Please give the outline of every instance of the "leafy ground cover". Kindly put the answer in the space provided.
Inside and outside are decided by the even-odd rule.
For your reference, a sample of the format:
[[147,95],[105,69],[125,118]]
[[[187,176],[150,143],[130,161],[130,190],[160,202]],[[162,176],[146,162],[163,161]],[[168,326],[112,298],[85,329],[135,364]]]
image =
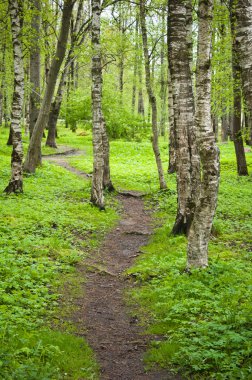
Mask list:
[[[132,306],[137,305],[135,312],[149,332],[162,336],[159,342],[155,341],[145,357],[147,366],[158,365],[180,371],[188,378],[201,379],[252,379],[252,304],[251,253],[252,249],[251,202],[251,177],[237,178],[234,151],[231,143],[221,145],[221,179],[219,201],[209,252],[210,264],[206,271],[194,270],[190,275],[184,272],[185,264],[186,241],[183,236],[173,237],[169,235],[176,213],[175,175],[167,177],[169,190],[158,192],[158,179],[150,141],[132,142],[118,140],[111,142],[111,172],[114,184],[118,188],[137,190],[148,193],[147,206],[156,210],[155,233],[149,245],[143,248],[144,253],[126,274],[134,279],[136,286],[130,296]],[[106,213],[100,213],[89,205],[90,183],[46,162],[36,175],[25,177],[25,192],[21,197],[1,195],[1,276],[0,295],[1,299],[0,352],[1,377],[8,379],[48,379],[67,378],[97,378],[97,369],[91,352],[83,340],[70,333],[49,329],[50,322],[58,309],[60,277],[73,276],[75,264],[90,246],[96,246],[100,238],[112,225],[116,217],[115,212],[108,208]],[[90,133],[79,130],[75,133],[63,128],[59,130],[59,144],[85,150],[85,155],[68,158],[70,164],[86,172],[92,173],[92,150]],[[6,131],[1,132],[1,185],[3,190],[9,179],[9,164],[10,148],[5,147]],[[167,142],[161,141],[160,145],[165,169],[167,166]],[[250,174],[252,165],[252,152],[247,152]],[[85,240],[78,239],[79,234],[86,231],[88,236]],[[67,359],[74,354],[76,361],[73,367]],[[45,148],[44,153],[54,153],[55,149]]]
[[[190,275],[184,272],[185,264],[186,240],[183,236],[173,237],[169,235],[173,224],[176,210],[176,196],[174,192],[158,192],[151,197],[152,204],[157,207],[156,218],[160,226],[160,218],[165,225],[157,228],[153,238],[149,245],[143,249],[145,253],[127,273],[133,277],[138,285],[131,296],[136,303],[141,305],[140,315],[143,323],[148,325],[148,332],[161,335],[165,338],[158,342],[154,342],[146,357],[147,366],[155,364],[179,370],[186,378],[203,379],[252,379],[252,223],[251,192],[252,176],[238,178],[236,174],[234,150],[232,144],[221,145],[221,178],[219,199],[213,234],[209,248],[210,264],[208,270],[193,270]],[[247,154],[251,174],[252,164],[252,152]]]
[[[74,265],[84,257],[89,249],[97,246],[103,235],[113,224],[117,215],[109,206],[106,212],[100,212],[89,204],[90,183],[63,169],[44,161],[43,167],[39,169],[35,175],[24,177],[24,194],[18,196],[1,194],[0,205],[1,218],[0,223],[0,367],[0,379],[28,380],[97,378],[98,369],[90,349],[82,338],[76,337],[72,332],[72,327],[67,326],[57,331],[50,326],[56,325],[60,305],[64,300],[64,289],[66,280],[78,276]],[[0,171],[0,187],[3,191],[10,177],[10,161],[11,147],[6,147],[7,131],[2,128],[0,135]],[[84,280],[77,278],[76,282]],[[73,136],[73,146],[75,141]]]
[[[145,253],[127,273],[134,278],[137,285],[131,296],[133,306],[137,304],[136,314],[148,328],[148,332],[165,337],[159,342],[154,342],[146,357],[146,366],[158,365],[180,371],[187,377],[202,379],[252,379],[252,283],[251,272],[252,266],[251,177],[237,177],[233,144],[220,144],[221,156],[221,178],[218,207],[214,223],[213,234],[209,248],[210,264],[208,270],[195,270],[189,275],[184,272],[186,260],[186,240],[183,236],[173,237],[169,235],[175,218],[176,208],[175,176],[168,176],[168,191],[162,192],[158,191],[157,175],[150,141],[132,142],[119,140],[111,142],[111,174],[116,187],[143,191],[149,193],[148,204],[156,210],[156,231],[150,244],[143,249]],[[88,154],[83,158],[76,157],[70,159],[71,165],[88,172],[92,172],[90,136],[85,137]],[[165,168],[167,164],[167,144],[161,141],[161,150]],[[252,152],[246,152],[250,173],[252,168]]]

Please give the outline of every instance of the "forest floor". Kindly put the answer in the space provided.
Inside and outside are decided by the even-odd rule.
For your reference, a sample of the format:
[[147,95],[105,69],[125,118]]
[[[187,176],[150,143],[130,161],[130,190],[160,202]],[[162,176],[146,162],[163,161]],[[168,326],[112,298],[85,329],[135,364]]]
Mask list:
[[[171,371],[177,371],[188,379],[252,379],[252,300],[252,273],[251,176],[237,177],[233,142],[219,144],[221,153],[221,176],[218,205],[209,246],[209,268],[203,271],[194,270],[189,274],[185,273],[187,240],[185,236],[170,236],[177,209],[176,175],[166,175],[168,186],[166,191],[159,191],[155,160],[149,138],[139,141],[111,140],[111,177],[118,194],[106,194],[106,211],[102,212],[90,203],[91,180],[93,167],[91,133],[84,135],[80,128],[76,134],[64,128],[60,130],[58,150],[42,146],[47,158],[34,176],[24,175],[24,193],[19,196],[0,194],[0,280],[0,380],[86,379],[178,379]],[[0,185],[3,190],[9,181],[11,148],[6,145],[9,130],[2,127],[0,137]],[[160,139],[160,146],[163,164],[167,168],[167,141]],[[250,174],[252,167],[252,152],[247,147],[246,154]],[[24,137],[24,149],[28,148],[28,138]]]
[[[78,310],[74,316],[74,321],[77,327],[77,334],[85,337],[94,351],[100,367],[100,375],[103,380],[138,380],[151,379],[164,380],[178,379],[182,378],[165,370],[153,371],[146,373],[143,361],[143,357],[150,340],[161,339],[152,335],[151,337],[143,333],[143,329],[139,325],[137,317],[131,314],[130,309],[126,302],[125,292],[133,285],[129,277],[124,272],[132,266],[135,258],[141,254],[141,246],[146,245],[152,232],[152,218],[150,210],[146,210],[144,204],[141,193],[134,191],[120,192],[117,197],[120,207],[120,219],[117,225],[106,237],[103,243],[98,250],[92,251],[88,258],[79,266],[80,275],[85,278],[83,293],[78,299]],[[48,156],[48,160],[84,178],[90,177],[90,175],[70,166],[65,157],[81,155],[82,151],[73,151],[63,150],[60,154]]]

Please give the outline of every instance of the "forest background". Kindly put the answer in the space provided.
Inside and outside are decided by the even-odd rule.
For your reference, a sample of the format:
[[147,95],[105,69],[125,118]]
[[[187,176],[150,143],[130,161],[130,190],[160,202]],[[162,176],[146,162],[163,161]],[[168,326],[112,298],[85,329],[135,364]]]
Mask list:
[[[177,62],[170,62],[170,71],[168,67],[169,14],[167,4],[160,1],[133,3],[119,1],[102,3],[100,61],[102,76],[102,110],[111,146],[110,165],[111,181],[116,190],[137,190],[146,194],[146,204],[155,211],[157,229],[144,254],[126,274],[135,281],[135,289],[131,295],[133,311],[152,334],[161,335],[164,339],[153,344],[146,356],[147,365],[158,364],[196,378],[245,379],[252,375],[251,350],[251,178],[248,174],[251,163],[252,125],[251,110],[239,62],[234,58],[237,51],[233,2],[214,1],[211,28],[211,127],[221,152],[221,175],[218,207],[211,234],[209,249],[209,264],[205,270],[188,268],[186,253],[187,236],[171,234],[177,214],[176,191],[176,145],[172,131],[174,123],[174,94],[171,89]],[[94,185],[46,161],[36,170],[42,159],[40,148],[41,139],[43,156],[75,148],[86,152],[81,156],[69,157],[69,164],[91,176],[93,172],[92,137],[93,116],[91,89],[94,78],[94,23],[91,17],[95,2],[75,1],[1,1],[0,8],[2,30],[0,63],[1,183],[7,194],[1,196],[1,348],[0,354],[1,376],[5,379],[29,379],[62,378],[65,372],[67,378],[97,378],[98,371],[93,354],[84,341],[66,320],[73,306],[69,299],[62,306],[64,281],[71,283],[71,293],[77,294],[80,281],[74,265],[86,256],[90,249],[98,246],[106,232],[113,227],[118,217],[118,208],[114,196],[106,192],[106,213],[92,207],[89,201]],[[184,37],[191,55],[191,80],[194,96],[197,91],[197,70],[200,5],[184,2],[192,18],[186,16],[187,33]],[[153,95],[155,94],[158,140],[164,174],[157,170],[151,146],[155,147]],[[24,180],[15,176],[22,173],[23,150],[26,155]],[[86,233],[85,241],[78,239],[78,232]],[[251,4],[244,1],[247,11],[251,16]],[[33,158],[31,140],[37,147]],[[11,173],[8,165],[13,150]],[[68,363],[69,355],[77,360]],[[39,131],[31,139],[34,129]],[[62,314],[58,320],[59,309]]]

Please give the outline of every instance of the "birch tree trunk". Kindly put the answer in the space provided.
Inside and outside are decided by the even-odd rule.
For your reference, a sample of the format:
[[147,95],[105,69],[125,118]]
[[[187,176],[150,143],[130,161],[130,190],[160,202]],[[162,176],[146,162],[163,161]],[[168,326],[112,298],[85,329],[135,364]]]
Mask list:
[[6,46],[6,42],[4,39],[2,50],[2,57],[0,67],[0,76],[1,80],[0,87],[0,125],[2,125],[4,112],[4,107],[5,89],[5,64]]
[[[168,173],[172,174],[176,172],[176,156],[175,141],[174,120],[174,107],[173,100],[172,83],[170,70],[169,63],[169,49],[167,49],[167,68],[168,90],[168,109],[169,131],[169,152]],[[167,14],[167,41],[169,44],[169,17]]]
[[197,140],[199,148],[201,165],[201,181],[193,221],[189,232],[188,241],[187,268],[208,266],[208,244],[210,236],[217,203],[219,180],[219,150],[216,143],[211,120],[211,52],[212,30],[213,0],[200,0],[198,12],[199,22],[197,59],[196,78],[196,116],[195,116],[197,132]]
[[103,154],[104,163],[103,172],[103,189],[105,189],[111,192],[115,190],[111,180],[110,173],[110,148],[108,136],[105,121],[103,116],[102,130],[102,134]]
[[145,0],[140,0],[140,19],[142,35],[143,47],[144,52],[145,68],[146,86],[149,98],[149,103],[151,104],[152,112],[152,145],[156,161],[158,172],[160,188],[163,189],[167,188],[166,184],[163,171],[161,157],[159,148],[158,143],[158,139],[157,116],[157,109],[156,98],[153,91],[151,82],[150,63],[148,49],[147,31],[146,26],[145,13]]
[[135,113],[136,95],[136,81],[137,77],[138,61],[138,53],[139,55],[138,48],[139,50],[138,41],[138,19],[136,15],[135,37],[135,54],[134,61],[133,78],[132,97],[132,111],[133,115]]
[[31,89],[29,111],[29,127],[30,137],[31,137],[38,117],[40,104],[40,65],[41,67],[40,60],[40,47],[38,42],[40,38],[40,26],[41,22],[40,9],[40,0],[32,0],[31,5],[32,3],[32,10],[33,14],[32,19],[32,39],[31,43],[32,43],[31,49],[30,60],[30,79]]
[[242,84],[248,118],[252,121],[252,0],[231,0],[231,4],[233,13],[236,20],[237,27],[236,32],[236,42],[239,64],[240,62],[242,77]]
[[166,70],[165,65],[166,67],[165,54],[165,32],[166,28],[165,21],[165,16],[166,8],[164,5],[162,8],[162,32],[161,49],[160,60],[161,70],[160,74],[161,78],[160,82],[161,86],[160,90],[161,106],[160,128],[160,134],[161,136],[165,136],[165,131],[166,111],[166,100],[167,94],[166,96],[167,87]]
[[[235,0],[230,0],[230,18],[232,37],[232,65],[233,81],[234,103],[233,130],[233,134],[236,156],[238,176],[248,175],[248,172],[243,142],[241,119],[241,64],[242,66],[245,102],[248,107],[248,114],[252,116],[252,90],[248,87],[252,85],[252,79],[250,78],[252,74],[251,56],[248,60],[247,53],[243,48],[249,48],[252,55],[252,50],[251,46],[252,40],[252,1],[250,1],[250,12],[246,7],[246,2],[242,1],[241,8],[238,8],[238,2]],[[240,14],[241,11],[247,12],[246,19],[243,19],[244,15]],[[244,31],[244,27],[246,28],[250,21],[250,28]],[[241,24],[239,27],[239,22],[243,25],[241,31]],[[246,33],[251,33],[249,38]],[[249,71],[247,65],[251,66]],[[251,19],[249,21],[249,11]],[[249,6],[249,2],[247,2],[247,6]],[[238,31],[240,34],[238,37]],[[245,31],[245,36],[243,34]]]
[[56,135],[56,128],[59,115],[62,101],[63,99],[64,89],[66,85],[66,79],[68,72],[68,71],[65,64],[65,66],[64,70],[61,75],[60,81],[55,99],[52,103],[51,106],[48,121],[48,133],[46,141],[46,146],[51,146],[49,147],[57,148],[56,139],[55,141]]
[[139,85],[138,94],[138,114],[142,115],[144,118],[145,110],[144,105],[144,101],[142,85],[142,61],[143,60],[139,59],[138,64],[138,74],[139,82],[138,87]]
[[93,128],[93,171],[91,195],[91,202],[100,209],[104,209],[103,181],[104,175],[104,161],[103,142],[102,138],[103,130],[102,100],[102,75],[101,56],[100,33],[100,23],[101,5],[100,0],[92,0],[92,46],[93,50],[92,63],[92,106]]
[[[137,63],[138,69],[138,114],[142,115],[144,118],[145,110],[144,106],[143,87],[143,81],[142,76],[143,78],[142,67],[142,48],[141,50],[139,46],[138,57],[138,65]],[[139,44],[140,46],[140,43]]]
[[41,164],[41,143],[44,129],[47,123],[53,96],[59,71],[63,60],[65,55],[69,31],[72,11],[75,0],[65,0],[64,2],[60,33],[58,40],[57,45],[56,53],[52,61],[49,72],[48,77],[48,81],[46,87],[45,92],[38,117],[30,142],[26,159],[24,165],[24,169],[26,172],[33,173],[35,172],[37,166]]
[[233,136],[236,156],[237,166],[237,171],[240,176],[244,175],[248,175],[245,153],[244,149],[242,132],[241,117],[241,68],[239,62],[239,58],[237,46],[236,33],[236,28],[237,22],[235,14],[232,10],[233,6],[233,1],[231,0],[231,7],[230,18],[232,37],[232,68],[233,82],[234,104],[233,129]]
[[169,155],[168,174],[172,174],[176,172],[176,153],[175,140],[174,111],[173,101],[172,84],[171,79],[170,70],[168,67],[168,103],[169,123]]
[[172,230],[172,234],[188,233],[193,216],[198,192],[200,168],[199,158],[196,145],[196,140],[194,114],[194,103],[190,65],[190,58],[191,54],[188,48],[187,24],[188,16],[188,7],[191,8],[191,4],[190,0],[169,0],[169,62],[171,77],[173,98],[174,120],[174,129],[176,152],[177,189],[178,195],[178,203],[176,220]]
[[20,22],[19,7],[18,0],[9,0],[9,8],[11,23],[11,28],[13,48],[14,66],[14,87],[12,104],[11,123],[12,144],[13,146],[11,162],[11,178],[9,183],[5,190],[6,194],[23,192],[23,179],[22,168],[23,152],[21,128],[21,119],[24,96],[24,74],[23,63],[22,46],[20,38],[21,31]]

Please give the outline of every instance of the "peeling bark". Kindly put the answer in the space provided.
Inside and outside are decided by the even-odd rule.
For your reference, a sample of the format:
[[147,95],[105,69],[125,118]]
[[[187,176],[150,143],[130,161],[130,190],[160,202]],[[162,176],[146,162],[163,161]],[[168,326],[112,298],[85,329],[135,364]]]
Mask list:
[[206,267],[208,264],[208,244],[211,232],[213,220],[217,204],[217,200],[219,183],[219,150],[216,144],[211,119],[211,52],[212,28],[213,0],[200,0],[198,13],[199,21],[198,44],[196,78],[196,111],[195,115],[197,134],[197,140],[200,154],[201,170],[201,181],[193,221],[190,228],[188,239],[187,268],[196,267]]
[[100,33],[100,23],[101,5],[100,0],[92,0],[92,46],[93,50],[92,63],[92,105],[93,127],[93,171],[91,195],[91,202],[100,209],[104,209],[103,181],[104,177],[104,162],[103,141],[102,137],[104,128],[102,110],[102,75],[101,56]]
[[13,146],[11,162],[11,178],[9,184],[4,190],[7,194],[23,192],[23,177],[22,168],[23,152],[21,128],[21,119],[24,96],[24,75],[23,62],[22,45],[20,39],[21,28],[20,24],[19,5],[17,0],[9,0],[9,8],[11,23],[12,42],[13,46],[14,68],[14,87],[12,104],[11,123],[12,144]]
[[191,54],[188,47],[188,7],[191,8],[191,4],[190,0],[169,0],[169,34],[168,38],[169,48],[169,64],[171,75],[174,116],[174,131],[176,151],[177,193],[178,191],[178,204],[176,220],[172,230],[172,234],[188,233],[193,216],[196,202],[198,195],[200,164],[196,144],[196,140],[194,116],[194,103],[190,65],[190,58]]
[[145,63],[145,68],[146,86],[151,107],[152,111],[152,145],[156,161],[158,172],[160,188],[163,189],[167,188],[162,167],[162,164],[160,152],[158,144],[158,139],[157,116],[157,109],[156,98],[154,94],[151,82],[150,65],[149,55],[148,50],[148,46],[146,25],[145,14],[145,4],[144,0],[140,0],[140,21],[141,25],[143,46]]

